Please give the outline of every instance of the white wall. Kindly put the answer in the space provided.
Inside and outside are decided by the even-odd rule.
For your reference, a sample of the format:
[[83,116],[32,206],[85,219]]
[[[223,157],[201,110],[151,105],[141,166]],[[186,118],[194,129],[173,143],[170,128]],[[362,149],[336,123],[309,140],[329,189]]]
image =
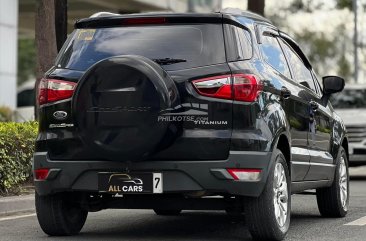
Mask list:
[[140,2],[149,5],[155,6],[159,8],[166,9],[166,11],[183,12],[185,12],[187,9],[187,2],[188,0],[146,0],[135,0],[135,2]]
[[18,9],[18,0],[0,0],[0,106],[7,106],[15,110],[16,104],[16,87],[17,65],[17,41]]
[[246,10],[247,8],[247,1],[242,0],[238,1],[240,0],[223,0],[222,3],[222,8],[239,8],[243,10]]

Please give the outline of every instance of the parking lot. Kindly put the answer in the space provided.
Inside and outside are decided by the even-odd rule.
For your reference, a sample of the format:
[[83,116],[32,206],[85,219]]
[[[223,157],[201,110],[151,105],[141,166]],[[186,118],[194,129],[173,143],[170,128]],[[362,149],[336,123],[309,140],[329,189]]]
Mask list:
[[[32,240],[141,240],[252,240],[243,220],[243,217],[228,216],[225,212],[215,212],[185,211],[179,216],[168,217],[158,216],[149,210],[106,210],[95,213],[90,213],[87,221],[80,235],[72,237],[49,237],[44,234],[39,226],[34,213],[27,213],[9,217],[0,217],[0,241]],[[321,241],[347,240],[358,241],[366,240],[366,167],[351,169],[352,180],[351,187],[350,209],[347,217],[342,219],[336,219],[322,218],[318,212],[315,197],[311,195],[294,195],[292,207],[292,223],[286,240]]]

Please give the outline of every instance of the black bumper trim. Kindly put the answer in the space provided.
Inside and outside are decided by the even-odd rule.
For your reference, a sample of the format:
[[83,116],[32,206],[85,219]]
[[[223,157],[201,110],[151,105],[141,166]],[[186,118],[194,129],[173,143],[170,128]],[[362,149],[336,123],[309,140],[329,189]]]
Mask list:
[[[159,172],[163,173],[163,185],[164,193],[186,193],[198,191],[206,191],[212,193],[217,193],[255,197],[260,195],[265,185],[272,157],[272,152],[231,152],[227,160],[183,161],[161,161],[127,162],[98,161],[88,160],[50,160],[46,152],[35,152],[34,158],[33,169],[43,168],[58,169],[60,170],[53,180],[35,181],[36,192],[40,195],[46,195],[59,192],[70,191],[98,192],[98,180],[97,176],[98,172],[137,172],[141,171],[148,172]],[[231,178],[222,173],[221,174],[213,173],[212,170],[224,170],[227,168],[250,168],[262,170],[261,180],[257,182],[247,182],[230,180]]]

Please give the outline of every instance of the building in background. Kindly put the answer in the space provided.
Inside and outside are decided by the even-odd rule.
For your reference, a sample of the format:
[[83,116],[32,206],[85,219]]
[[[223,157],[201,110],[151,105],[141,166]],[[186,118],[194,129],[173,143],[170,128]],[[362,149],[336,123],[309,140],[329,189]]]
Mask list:
[[[34,39],[35,33],[35,20],[36,0],[0,0],[0,100],[0,106],[5,106],[16,111],[14,116],[20,116],[20,111],[28,106],[17,106],[17,92],[18,94],[19,103],[34,103],[34,93],[30,94],[28,89],[23,89],[24,85],[30,86],[34,81],[34,75],[23,78],[19,77],[22,72],[17,73],[18,64],[18,43],[24,43],[19,39]],[[211,12],[221,8],[222,0],[122,0],[68,0],[68,32],[70,33],[76,20],[88,17],[97,12],[103,11],[123,14],[145,12],[185,12],[189,11],[196,12]],[[30,59],[35,63],[35,54],[28,54]],[[25,54],[20,50],[20,55],[24,57]],[[17,83],[22,84],[17,90]],[[22,67],[23,59],[19,63]],[[35,48],[32,45],[28,48]],[[20,119],[30,119],[21,117]],[[24,99],[28,96],[29,100]]]
[[[126,14],[131,13],[150,12],[154,12],[158,11],[163,12],[186,12],[190,11],[195,12],[211,12],[220,9],[222,5],[223,0],[122,0],[74,0],[68,0],[68,31],[71,32],[75,21],[82,18],[86,18],[97,12],[103,11],[108,12]],[[21,0],[19,8],[20,15],[19,16],[19,33],[21,37],[34,37],[35,5],[36,0]]]
[[[34,30],[35,22],[35,18],[36,0],[0,0],[0,95],[0,106],[6,106],[14,110],[17,102],[17,82],[22,83],[28,80],[17,81],[17,48],[18,38],[27,38],[34,39],[35,34]],[[210,12],[221,8],[222,0],[122,0],[68,0],[68,32],[72,31],[74,22],[79,19],[88,17],[97,12],[104,11],[123,14],[127,13],[150,12],[154,11],[169,12],[185,12],[189,11],[200,12]]]
[[12,109],[16,108],[16,104],[17,62],[17,50],[18,28],[18,0],[0,0],[0,106],[6,106]]

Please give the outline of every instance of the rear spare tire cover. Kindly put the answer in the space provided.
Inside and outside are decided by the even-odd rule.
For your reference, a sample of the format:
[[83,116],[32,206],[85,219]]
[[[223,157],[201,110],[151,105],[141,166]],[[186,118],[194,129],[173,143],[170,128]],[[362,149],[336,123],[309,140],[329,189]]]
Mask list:
[[167,131],[169,122],[158,121],[159,112],[175,106],[179,103],[178,91],[174,82],[164,70],[155,62],[147,58],[140,56],[125,55],[109,58],[101,61],[92,66],[82,77],[76,89],[73,101],[73,113],[75,126],[81,139],[91,152],[108,160],[133,161],[144,159],[155,151]]

